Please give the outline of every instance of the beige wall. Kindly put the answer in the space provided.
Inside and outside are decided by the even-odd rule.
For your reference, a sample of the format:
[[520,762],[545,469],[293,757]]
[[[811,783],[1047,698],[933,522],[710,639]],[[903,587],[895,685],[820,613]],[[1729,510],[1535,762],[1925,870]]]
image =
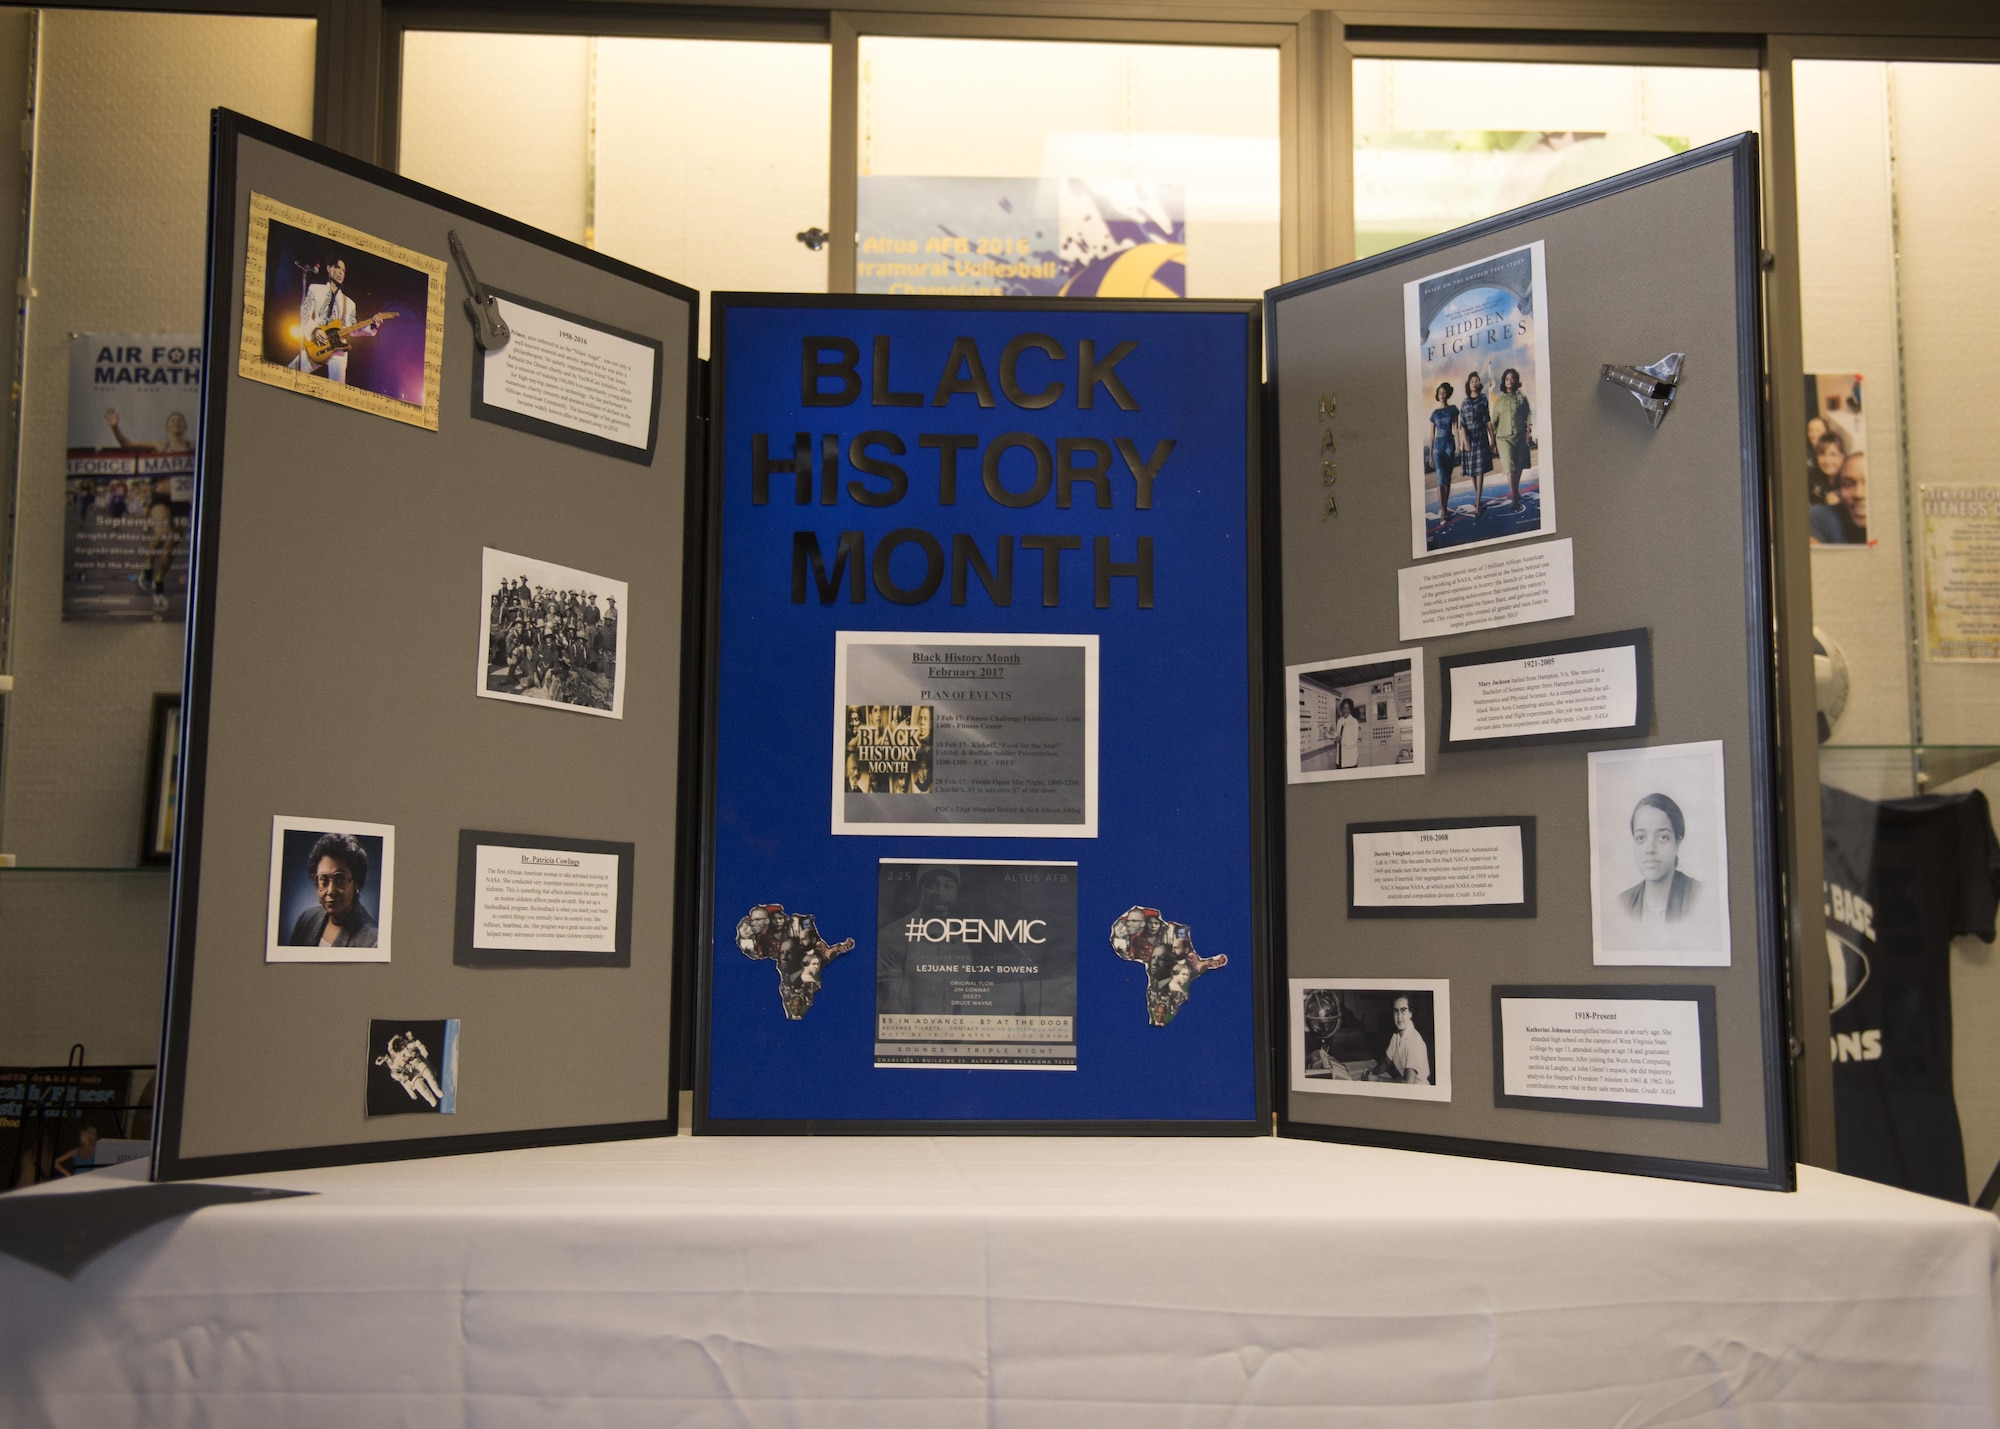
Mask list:
[[[202,324],[210,108],[223,104],[301,134],[311,131],[315,24],[305,20],[53,10],[41,12],[29,275],[35,291],[25,317],[11,649],[0,845],[25,865],[131,869],[137,860],[153,694],[181,687],[182,624],[63,623],[61,612],[69,335],[86,332],[200,331]],[[167,936],[168,888],[164,872],[0,875],[0,1062],[60,1060],[80,1040],[93,1061],[151,1061],[156,1054]],[[28,61],[26,20],[9,15],[0,47],[0,104],[21,113]]]
[[[1977,413],[1981,394],[1993,386],[1986,359],[2000,312],[1985,276],[2000,270],[2000,159],[1984,139],[2000,121],[2000,65],[1889,65],[1890,118],[1894,140],[1909,476],[1913,486],[1934,483],[2000,483],[2000,450]],[[1940,744],[2000,743],[2000,662],[1925,662],[1921,667],[1923,740]]]
[[[537,36],[411,32],[404,41],[400,172],[575,242],[585,241],[589,42],[583,36]],[[495,91],[507,95],[504,103],[491,102]]]
[[[1899,344],[1886,67],[1882,64],[1803,62],[1796,67],[1803,354],[1807,372],[1863,374],[1870,481],[1869,548],[1816,548],[1812,554],[1814,621],[1840,644],[1853,680],[1848,703],[1835,732],[1838,745],[1903,745],[1913,739],[1909,698],[1910,660],[1904,584]],[[1823,760],[1826,778],[1873,797],[1910,792],[1907,761],[1835,753]]]
[[[701,352],[707,353],[705,294],[725,290],[825,291],[827,257],[795,241],[796,232],[827,225],[831,52],[826,44],[666,39],[559,37],[413,31],[404,37],[400,172],[697,289],[704,295]],[[496,85],[515,98],[497,107],[489,98]]]
[[[1890,65],[1889,102],[1895,157],[1909,481],[1911,485],[2000,481],[1992,436],[1975,417],[1980,392],[1991,386],[1982,358],[2000,313],[1982,276],[2000,271],[2000,161],[1981,137],[2000,125],[2000,65]],[[1954,1075],[1974,1195],[2000,1159],[2000,965],[1994,946],[1963,938],[1953,946],[1952,977],[1955,1028]],[[1933,745],[2000,744],[2000,663],[1933,663],[1920,660],[1922,738]],[[1937,793],[1977,787],[2000,809],[2000,769],[1990,766],[1969,778],[1937,785]]]
[[[1909,617],[1909,594],[1921,601],[1922,570],[1913,564],[1905,536],[1917,484],[2000,482],[1991,436],[1976,410],[1986,381],[1979,367],[1995,313],[1982,276],[2000,267],[2000,159],[1970,138],[2000,121],[2000,66],[1801,62],[1796,75],[1804,355],[1807,371],[1862,373],[1866,379],[1870,549],[1815,548],[1812,556],[1815,623],[1838,641],[1849,663],[1852,691],[1833,743],[1821,756],[1825,780],[1874,798],[1917,793],[1910,757],[1893,746],[2000,744],[2000,664],[1942,664],[1921,659],[1922,616]],[[1953,945],[1954,1076],[1971,1186],[1975,1195],[2000,1158],[2000,964],[1993,947],[1967,937]],[[1927,793],[1980,788],[2000,807],[2000,770],[1990,767],[1966,778],[1935,783]]]

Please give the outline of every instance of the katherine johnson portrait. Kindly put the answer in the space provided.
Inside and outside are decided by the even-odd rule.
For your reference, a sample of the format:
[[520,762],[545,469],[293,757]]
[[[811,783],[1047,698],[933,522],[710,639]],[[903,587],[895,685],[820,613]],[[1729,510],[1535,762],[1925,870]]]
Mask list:
[[274,821],[267,961],[389,961],[393,881],[393,828],[389,826],[279,817]]
[[1444,980],[1294,979],[1290,983],[1293,1064],[1290,1085],[1293,1091],[1450,1101],[1450,1045],[1449,982]]
[[1595,961],[1601,965],[1727,965],[1729,960],[1722,757],[1719,742],[1592,753],[1590,757]]

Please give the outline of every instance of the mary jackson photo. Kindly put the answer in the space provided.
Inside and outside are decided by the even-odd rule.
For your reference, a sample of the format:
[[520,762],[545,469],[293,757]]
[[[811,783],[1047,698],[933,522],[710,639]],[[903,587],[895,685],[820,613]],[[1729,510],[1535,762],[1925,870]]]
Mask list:
[[1290,980],[1292,1069],[1291,1088],[1296,1091],[1441,1101],[1450,1101],[1450,1043],[1449,982],[1444,980],[1343,978]]
[[1288,667],[1286,683],[1294,702],[1294,717],[1288,727],[1288,781],[1294,783],[1424,774],[1423,732],[1425,725],[1421,647]]
[[1594,954],[1597,965],[1729,966],[1730,954],[1722,744],[1714,742],[1595,752],[1589,756]]

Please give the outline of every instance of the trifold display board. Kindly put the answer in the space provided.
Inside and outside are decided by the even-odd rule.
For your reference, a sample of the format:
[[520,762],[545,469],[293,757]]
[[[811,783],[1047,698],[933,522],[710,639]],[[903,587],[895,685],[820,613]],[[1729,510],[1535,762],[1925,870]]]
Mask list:
[[1258,414],[1259,311],[1256,304],[819,298],[723,294],[712,305],[709,713],[696,1130],[1162,1130],[1254,1133],[1268,1128],[1262,942]]
[[224,111],[215,127],[204,418],[171,965],[154,1174],[166,1178],[673,1131],[676,1121],[675,955],[684,887],[679,859],[685,593],[697,296],[690,290]]
[[1780,856],[1761,403],[1755,140],[1746,136],[1274,291],[1268,301],[1276,474],[1268,522],[1279,544],[1274,621],[1283,756],[1271,776],[1281,794],[1277,1072],[1282,1133],[1777,1187],[1790,1185],[1777,883]]
[[692,1039],[696,1131],[1269,1132],[1338,1139],[1776,1187],[1791,1184],[1777,879],[1782,860],[1761,400],[1755,145],[1749,135],[1238,303],[715,294],[705,408],[696,411],[695,293],[227,113],[217,126],[206,405],[158,1174],[166,1177],[672,1131],[683,1026]]

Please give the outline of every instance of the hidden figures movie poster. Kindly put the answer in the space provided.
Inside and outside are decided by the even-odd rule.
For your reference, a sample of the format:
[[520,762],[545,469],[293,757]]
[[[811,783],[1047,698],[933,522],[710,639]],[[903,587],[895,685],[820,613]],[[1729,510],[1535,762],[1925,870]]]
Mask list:
[[1538,241],[1405,284],[1404,294],[1413,556],[1419,558],[1552,533],[1556,530],[1550,403],[1548,283],[1543,242]]

